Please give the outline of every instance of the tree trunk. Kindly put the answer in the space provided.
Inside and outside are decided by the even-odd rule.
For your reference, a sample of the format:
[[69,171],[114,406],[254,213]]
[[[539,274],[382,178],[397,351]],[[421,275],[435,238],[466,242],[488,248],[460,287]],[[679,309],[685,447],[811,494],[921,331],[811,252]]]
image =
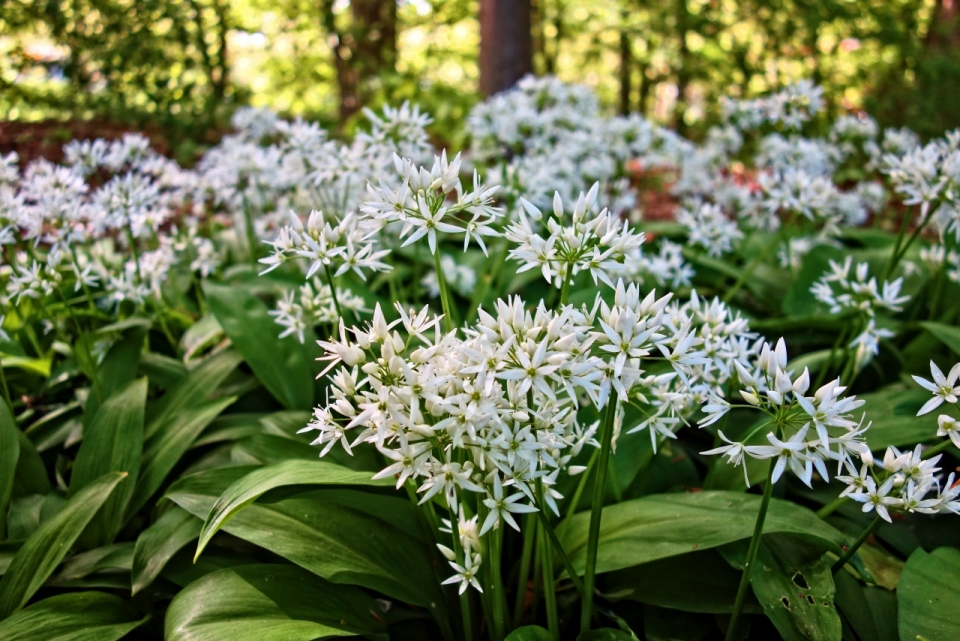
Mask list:
[[487,97],[510,88],[523,77],[533,71],[532,57],[531,6],[530,0],[480,0],[480,18],[481,36],[480,59],[480,90]]
[[630,38],[626,24],[627,15],[626,11],[622,11],[619,38],[619,52],[620,56],[619,79],[619,114],[626,115],[630,113],[631,108],[633,59]]
[[322,0],[321,5],[321,22],[333,42],[332,55],[340,94],[339,119],[341,126],[368,102],[375,87],[371,86],[377,81],[382,70],[395,68],[397,50],[396,41],[396,28],[397,20],[395,0],[355,0],[351,1],[350,22],[345,28],[337,24],[337,16],[333,12],[333,0]]

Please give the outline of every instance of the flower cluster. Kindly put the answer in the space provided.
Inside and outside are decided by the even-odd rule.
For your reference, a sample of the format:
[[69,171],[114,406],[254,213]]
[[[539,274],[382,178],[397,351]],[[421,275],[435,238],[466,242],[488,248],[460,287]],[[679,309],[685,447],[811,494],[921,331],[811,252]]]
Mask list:
[[580,194],[571,213],[567,214],[560,194],[555,192],[552,209],[546,215],[537,207],[524,199],[520,200],[519,220],[510,225],[505,232],[505,237],[518,246],[510,250],[510,257],[522,263],[519,272],[538,268],[547,281],[565,289],[571,279],[583,271],[589,271],[595,283],[601,281],[612,287],[614,278],[623,275],[627,256],[634,254],[644,241],[644,234],[633,231],[628,224],[607,209],[595,211],[600,184],[595,182],[589,192]]
[[849,461],[843,461],[848,474],[835,477],[847,486],[841,495],[863,504],[863,512],[875,511],[880,518],[892,523],[891,511],[927,514],[946,513],[960,514],[960,484],[955,483],[953,472],[943,481],[935,474],[941,469],[936,466],[940,459],[940,455],[925,459],[922,446],[918,444],[913,451],[902,452],[892,446],[887,448],[881,466],[877,466],[872,456],[864,458],[859,470]]
[[[917,417],[933,411],[945,403],[953,405],[960,410],[960,363],[955,364],[946,376],[942,372],[932,360],[930,364],[932,381],[914,375],[913,378],[919,385],[933,394],[932,398],[927,401],[918,412]],[[938,428],[937,436],[948,437],[955,446],[960,448],[960,420],[946,414],[940,414],[938,418]]]
[[399,237],[405,239],[402,246],[407,246],[426,235],[431,253],[437,253],[437,232],[464,234],[464,250],[472,237],[486,253],[487,249],[482,237],[500,235],[492,225],[501,214],[501,209],[493,205],[498,186],[487,187],[481,183],[476,171],[473,176],[473,190],[465,193],[460,177],[461,158],[459,154],[450,163],[445,151],[435,159],[430,171],[409,159],[394,156],[394,167],[401,183],[393,186],[381,179],[378,185],[368,184],[369,197],[361,206],[361,211],[369,217],[374,230],[383,228],[392,223],[401,223]]
[[[759,425],[739,441],[732,441],[718,431],[719,437],[727,444],[702,453],[708,455],[722,455],[735,466],[742,464],[746,455],[758,459],[774,459],[771,482],[776,482],[787,467],[806,485],[811,486],[814,469],[825,481],[830,478],[826,461],[834,461],[841,465],[854,459],[869,459],[870,451],[864,441],[864,434],[870,426],[853,419],[853,412],[865,403],[854,396],[843,396],[846,389],[837,379],[822,386],[811,396],[805,396],[810,387],[810,376],[806,369],[798,377],[787,369],[787,353],[785,344],[781,338],[773,349],[765,342],[756,358],[746,367],[735,361],[739,382],[744,386],[739,393],[746,404],[767,414],[771,419]],[[716,422],[731,409],[731,404],[716,397],[703,408],[707,415],[701,426]],[[748,444],[754,436],[767,429],[765,445]],[[745,481],[750,485],[747,470],[744,464]]]

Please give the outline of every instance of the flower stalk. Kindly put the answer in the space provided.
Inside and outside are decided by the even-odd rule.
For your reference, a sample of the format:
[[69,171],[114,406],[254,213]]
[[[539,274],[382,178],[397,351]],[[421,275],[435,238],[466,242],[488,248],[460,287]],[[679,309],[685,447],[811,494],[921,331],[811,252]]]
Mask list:
[[618,400],[614,394],[608,400],[600,434],[601,446],[599,457],[596,463],[593,498],[589,527],[583,585],[580,629],[582,634],[590,629],[593,610],[593,601],[600,528],[605,491],[607,469],[612,447],[612,438]]

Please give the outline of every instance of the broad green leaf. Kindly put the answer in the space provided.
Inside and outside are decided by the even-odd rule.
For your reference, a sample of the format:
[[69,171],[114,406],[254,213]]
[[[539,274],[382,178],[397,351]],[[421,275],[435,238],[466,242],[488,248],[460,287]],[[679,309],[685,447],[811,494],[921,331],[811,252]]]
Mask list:
[[140,469],[143,448],[144,416],[147,387],[147,379],[140,379],[124,388],[106,400],[100,408],[87,430],[75,462],[71,478],[69,497],[75,495],[82,489],[108,472],[125,472],[127,477],[123,484],[106,501],[79,540],[81,546],[88,548],[97,547],[111,543],[123,524],[123,515],[127,504],[133,492]]
[[861,584],[858,579],[845,572],[839,572],[834,578],[836,588],[835,603],[843,618],[861,641],[899,641],[897,626],[897,601],[895,593],[883,588]]
[[204,287],[208,305],[231,341],[258,378],[277,400],[290,409],[309,409],[313,406],[314,392],[314,370],[310,357],[313,347],[301,345],[295,339],[278,339],[279,327],[268,313],[268,307],[252,294],[241,289],[206,282]]
[[870,448],[875,451],[883,450],[890,446],[900,447],[937,439],[937,413],[933,412],[920,417],[916,416],[917,412],[930,397],[930,393],[916,386],[908,387],[901,384],[895,384],[877,391],[857,396],[866,402],[861,409],[867,416],[867,420],[872,421],[872,425],[865,435]]
[[81,416],[83,409],[82,404],[78,401],[72,401],[44,414],[41,418],[31,424],[23,430],[40,453],[64,443],[76,429],[82,434]]
[[[319,456],[319,449],[298,436],[280,436],[268,433],[258,433],[238,441],[231,450],[231,460],[237,464],[271,464],[290,459],[317,460]],[[382,468],[382,458],[374,448],[354,448],[352,455],[347,453],[343,448],[335,447],[323,458],[353,470],[369,471],[371,476]]]
[[52,360],[50,357],[36,358],[0,353],[0,365],[4,368],[18,368],[45,377],[50,376]]
[[171,420],[162,425],[144,445],[142,467],[126,512],[129,520],[160,488],[167,476],[207,426],[228,407],[236,401],[235,396],[206,403],[202,405],[183,409]]
[[77,554],[65,560],[60,570],[48,581],[48,585],[66,585],[77,580],[99,572],[122,570],[129,571],[132,565],[134,546],[133,542],[122,542],[108,545]]
[[89,484],[73,496],[55,516],[42,524],[24,544],[17,553],[0,582],[0,620],[20,609],[46,580],[66,555],[82,531],[105,502],[126,474],[122,472],[112,472]]
[[514,630],[506,637],[505,641],[552,641],[552,636],[549,631],[539,626],[532,625],[520,627]]
[[83,591],[54,596],[38,602],[0,622],[0,637],[6,641],[113,641],[120,639],[147,620],[139,612],[120,597],[100,592]]
[[133,595],[152,583],[172,556],[190,542],[198,537],[202,526],[202,521],[178,506],[172,505],[156,522],[141,532],[137,540],[133,558],[131,582]]
[[2,576],[6,571],[17,552],[23,544],[23,541],[7,541],[3,542],[0,542],[0,576]]
[[4,401],[0,406],[0,539],[6,538],[6,520],[8,508],[12,497],[16,470],[20,452],[20,441],[21,433],[7,405]]
[[960,551],[954,548],[941,547],[929,553],[919,548],[911,554],[906,563],[897,589],[900,638],[904,640],[924,639],[930,641],[955,641],[960,638],[960,592],[957,588],[957,581],[960,576]]
[[150,438],[164,426],[166,422],[175,418],[183,409],[198,406],[204,402],[238,366],[243,358],[234,350],[227,350],[208,357],[202,361],[183,378],[167,391],[150,409],[151,419],[147,425],[145,437]]
[[354,471],[326,461],[316,460],[290,460],[256,470],[235,482],[218,498],[205,521],[200,535],[196,556],[200,554],[215,533],[242,510],[266,492],[275,488],[292,485],[370,485],[389,486],[394,484],[391,479],[372,480],[370,473]]
[[920,325],[948,347],[956,354],[960,354],[960,329],[959,327],[932,322],[921,322]]
[[[705,550],[680,555],[608,573],[598,577],[599,589],[605,599],[612,601],[629,600],[687,612],[716,613],[728,613],[732,611],[741,573],[733,568],[715,550]],[[755,613],[763,611],[751,593],[747,599],[744,612]]]
[[[644,605],[643,612],[644,636],[646,641],[704,641],[717,632],[720,617],[701,614],[683,612],[649,605]],[[626,641],[626,637],[608,637],[608,641]],[[745,625],[737,626],[748,629],[749,618],[741,619]],[[736,636],[737,641],[740,641],[746,637]]]
[[195,354],[218,343],[224,336],[223,330],[215,316],[207,313],[187,329],[181,338],[180,345],[184,355],[184,359],[187,363],[192,360]]
[[179,360],[151,352],[145,352],[140,356],[139,373],[147,377],[151,383],[164,390],[170,390],[177,386],[188,374],[186,366]]
[[[701,492],[652,495],[605,507],[602,514],[597,572],[608,572],[694,551],[707,549],[735,541],[750,538],[760,503],[761,496],[725,491],[705,491]],[[811,511],[792,502],[772,499],[764,531],[788,533],[837,552],[846,541],[845,536],[821,520]],[[590,513],[577,513],[559,538],[579,573],[583,571]]]
[[19,449],[19,455],[16,462],[12,492],[14,498],[27,496],[35,494],[48,494],[52,489],[44,463],[32,442],[23,432],[17,429],[17,434]]
[[386,637],[386,627],[376,614],[380,610],[372,598],[359,589],[332,584],[296,566],[282,565],[248,565],[212,573],[191,584],[177,595],[168,608],[165,621],[166,641],[307,641],[328,637],[349,636]]
[[144,327],[135,327],[124,334],[123,338],[111,347],[96,372],[97,379],[95,388],[92,386],[84,408],[83,422],[84,428],[89,427],[102,403],[128,384],[131,380],[135,380],[146,332]]
[[810,290],[813,285],[829,268],[829,261],[833,260],[842,263],[846,254],[842,249],[828,245],[818,245],[805,255],[800,271],[783,298],[782,309],[787,315],[795,317],[812,314],[822,307]]
[[[835,587],[831,570],[832,560],[819,549],[789,536],[773,534],[764,536],[761,542],[756,564],[751,576],[751,586],[764,611],[785,641],[834,641],[841,638],[841,620],[834,606]],[[748,545],[745,540],[720,548],[728,560],[742,569]]]
[[609,628],[600,628],[602,629],[586,631],[582,633],[577,637],[577,641],[636,641],[637,637],[619,629]]
[[[223,528],[228,533],[265,548],[333,582],[360,585],[417,605],[428,606],[436,614],[444,604],[433,569],[436,556],[419,512],[408,500],[347,490],[323,490],[301,491],[291,488],[276,490],[237,514]],[[204,518],[209,514],[217,500],[231,484],[251,471],[250,466],[214,469],[181,479],[168,490],[167,497],[196,516]]]

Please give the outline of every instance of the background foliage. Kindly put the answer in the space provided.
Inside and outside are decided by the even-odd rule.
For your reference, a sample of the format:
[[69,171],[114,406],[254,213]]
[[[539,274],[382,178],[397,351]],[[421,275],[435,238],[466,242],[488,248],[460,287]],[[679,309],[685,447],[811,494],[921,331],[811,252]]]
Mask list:
[[[448,142],[458,142],[465,114],[478,98],[479,1],[471,0],[334,1],[264,0],[32,0],[6,4],[0,18],[0,119],[23,120],[104,118],[137,124],[155,123],[176,146],[187,140],[207,142],[237,105],[268,106],[282,113],[352,127],[360,106],[416,101],[435,117],[434,134]],[[805,76],[824,86],[832,114],[864,107],[886,126],[910,126],[927,138],[960,124],[956,106],[960,84],[960,25],[957,6],[948,0],[823,0],[673,0],[661,3],[638,0],[538,0],[531,5],[535,71],[593,86],[609,110],[636,111],[696,138],[717,120],[720,96],[751,97]]]

